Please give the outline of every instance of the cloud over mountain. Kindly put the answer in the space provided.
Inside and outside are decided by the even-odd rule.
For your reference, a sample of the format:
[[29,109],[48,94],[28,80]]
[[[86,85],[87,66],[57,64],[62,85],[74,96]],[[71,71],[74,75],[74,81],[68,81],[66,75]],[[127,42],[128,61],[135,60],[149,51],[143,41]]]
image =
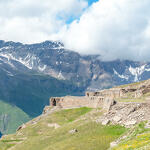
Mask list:
[[65,25],[69,18],[74,18],[79,17],[85,8],[87,8],[88,4],[86,0],[54,0],[56,1],[48,0],[16,0],[1,0],[0,3],[0,25],[1,23],[0,32],[0,39],[19,41],[27,43],[38,42],[45,40],[52,39],[52,35],[56,33]]
[[144,1],[136,0],[101,0],[94,4],[83,13],[79,21],[75,20],[69,27],[70,28],[65,28],[62,32],[63,34],[62,39],[64,39],[65,44],[68,48],[76,50],[84,54],[100,54],[104,60],[122,59],[143,60],[149,60],[150,58],[149,52],[150,48],[150,10],[149,8],[150,4],[150,0],[142,0]]
[[67,48],[77,51],[83,54],[100,54],[102,59],[105,60],[123,59],[140,60],[144,61],[150,59],[149,51],[150,49],[150,10],[149,8],[150,4],[150,0],[100,0],[94,3],[90,6],[88,6],[88,2],[85,0],[57,0],[53,1],[47,0],[44,1],[40,0],[21,0],[23,1],[15,0],[0,0],[0,22],[1,26],[0,31],[0,39],[19,41],[27,43],[38,42],[45,40],[62,40]]

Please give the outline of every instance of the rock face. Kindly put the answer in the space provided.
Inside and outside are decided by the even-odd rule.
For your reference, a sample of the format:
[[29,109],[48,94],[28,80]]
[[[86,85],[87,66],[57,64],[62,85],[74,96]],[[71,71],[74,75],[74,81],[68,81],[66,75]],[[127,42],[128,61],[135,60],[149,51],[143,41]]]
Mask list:
[[127,127],[130,127],[136,124],[136,123],[140,123],[142,121],[150,120],[150,105],[146,103],[135,103],[129,102],[131,103],[125,102],[127,103],[122,102],[118,102],[116,105],[112,106],[110,111],[106,114],[103,116],[102,120],[110,120],[111,123],[115,124],[119,124],[123,125]]

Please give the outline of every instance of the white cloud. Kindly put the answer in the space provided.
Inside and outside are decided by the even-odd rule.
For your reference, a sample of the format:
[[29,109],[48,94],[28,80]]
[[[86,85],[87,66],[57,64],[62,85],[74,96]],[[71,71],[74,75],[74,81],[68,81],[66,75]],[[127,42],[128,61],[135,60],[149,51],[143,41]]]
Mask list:
[[63,40],[67,48],[72,49],[84,54],[100,54],[104,60],[122,59],[143,60],[149,60],[150,58],[150,10],[149,8],[150,4],[149,0],[101,0],[91,6],[81,17],[79,21],[75,20],[69,27],[63,28],[61,32],[58,36]]
[[[103,60],[108,60],[119,59],[146,60],[150,60],[150,54],[149,56],[150,46],[150,10],[149,8],[150,4],[150,0],[99,0],[99,2],[94,3],[91,7],[87,7],[87,0],[0,0],[0,39],[18,41],[27,43],[38,42],[46,40],[62,40],[67,48],[71,49],[83,54],[100,54]],[[69,25],[65,23],[71,16],[76,17],[81,16],[79,20],[75,20]]]
[[0,2],[0,38],[6,40],[11,40],[23,42],[27,43],[38,42],[49,39],[52,40],[52,36],[53,34],[58,32],[62,26],[64,26],[68,18],[72,16],[76,17],[80,16],[83,10],[88,6],[87,1],[83,0],[4,0],[6,1],[2,0]]

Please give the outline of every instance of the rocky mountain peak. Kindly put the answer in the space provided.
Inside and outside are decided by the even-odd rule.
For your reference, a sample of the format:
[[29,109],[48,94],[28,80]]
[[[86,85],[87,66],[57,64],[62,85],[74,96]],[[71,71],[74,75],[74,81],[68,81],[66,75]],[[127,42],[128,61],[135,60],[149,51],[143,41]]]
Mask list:
[[46,41],[41,43],[33,44],[23,44],[15,42],[11,42],[0,41],[0,58],[1,64],[6,70],[6,66],[9,66],[10,69],[6,71],[12,72],[9,70],[24,70],[25,72],[34,71],[41,73],[45,75],[48,75],[60,80],[65,80],[70,81],[79,86],[83,85],[87,89],[95,90],[112,87],[112,86],[117,85],[140,81],[143,80],[148,79],[150,75],[150,64],[148,63],[137,62],[126,60],[123,61],[119,60],[111,61],[105,62],[107,61],[101,61],[99,55],[90,55],[84,56],[79,54],[75,52],[66,50],[62,42],[56,41]]

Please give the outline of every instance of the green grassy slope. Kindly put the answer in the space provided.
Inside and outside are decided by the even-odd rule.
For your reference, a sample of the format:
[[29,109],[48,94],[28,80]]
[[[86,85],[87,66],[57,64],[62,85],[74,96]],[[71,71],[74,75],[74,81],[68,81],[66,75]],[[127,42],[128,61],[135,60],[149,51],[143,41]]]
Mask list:
[[1,77],[0,84],[1,89],[0,92],[0,99],[5,100],[5,102],[15,105],[21,109],[31,117],[35,117],[41,114],[45,105],[49,105],[49,99],[51,96],[55,96],[74,95],[79,95],[83,92],[82,88],[79,88],[68,81],[58,80],[49,76],[32,73],[30,74],[18,74],[15,76],[6,78],[5,75]]
[[[110,147],[109,146],[110,143],[124,133],[126,130],[125,128],[117,125],[102,126],[100,123],[96,123],[94,120],[95,117],[101,115],[101,111],[99,110],[92,109],[88,108],[76,108],[78,109],[63,110],[43,117],[37,124],[33,124],[27,125],[27,127],[17,132],[16,134],[7,136],[8,137],[3,137],[1,141],[0,142],[0,148],[3,150],[9,150],[10,147],[11,149],[12,150],[105,150]],[[53,128],[55,127],[49,127],[48,124],[53,124],[51,123],[56,123],[60,125],[60,127],[56,129]],[[77,129],[78,131],[77,133],[71,134],[68,132],[73,129]]]
[[[1,129],[3,133],[11,133],[22,123],[27,121],[29,117],[33,118],[41,114],[45,105],[49,105],[49,98],[53,96],[75,95],[79,95],[83,93],[83,89],[76,86],[72,83],[67,81],[59,80],[58,80],[47,75],[44,75],[38,74],[34,72],[25,73],[17,72],[14,76],[10,76],[5,73],[5,71],[0,70],[0,100],[2,100],[8,104],[4,110],[3,105],[5,104],[1,104],[0,113],[0,129]],[[12,110],[8,109],[8,113],[12,114],[9,112],[13,112],[16,114],[13,114],[13,119],[10,119],[10,115],[7,115],[7,110],[6,108],[11,105],[17,107],[11,107]],[[12,125],[8,124],[8,119],[10,124]],[[17,112],[22,112],[20,113]],[[17,118],[14,117],[16,116]]]
[[14,133],[16,131],[17,127],[24,123],[25,122],[29,121],[31,118],[24,112],[19,108],[15,106],[11,106],[11,105],[5,102],[1,101],[0,102],[0,130],[3,134]]
[[129,131],[125,139],[121,140],[119,145],[116,147],[111,150],[149,150],[150,148],[150,130],[149,128],[145,128],[145,124],[146,123],[142,122],[141,123],[137,125]]

